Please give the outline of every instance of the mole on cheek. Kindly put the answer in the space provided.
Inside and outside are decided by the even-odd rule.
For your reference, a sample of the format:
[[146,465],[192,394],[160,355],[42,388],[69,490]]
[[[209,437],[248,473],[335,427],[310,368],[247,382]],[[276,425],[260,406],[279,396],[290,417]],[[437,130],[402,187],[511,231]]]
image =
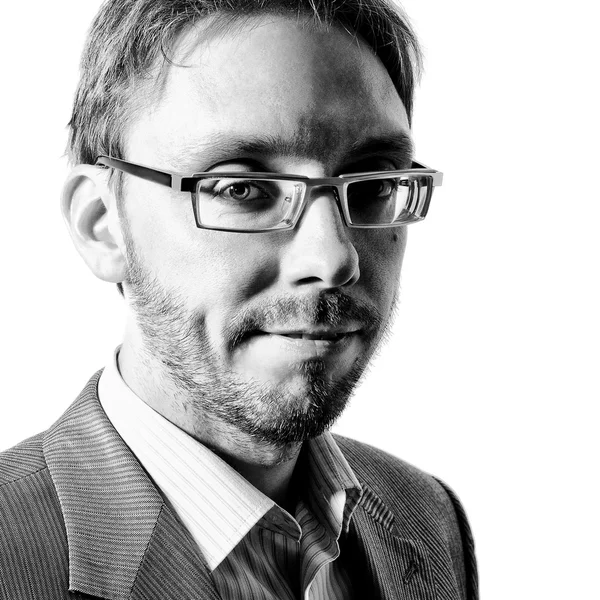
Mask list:
[[393,233],[392,236],[392,241],[395,243],[397,243],[399,238],[398,237],[397,233]]

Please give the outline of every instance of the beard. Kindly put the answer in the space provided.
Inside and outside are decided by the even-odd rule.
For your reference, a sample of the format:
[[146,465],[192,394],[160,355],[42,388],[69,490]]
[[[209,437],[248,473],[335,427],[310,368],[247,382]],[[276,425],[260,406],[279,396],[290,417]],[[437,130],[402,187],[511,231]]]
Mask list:
[[125,289],[141,335],[145,352],[161,365],[160,376],[167,379],[178,395],[185,398],[185,410],[191,412],[197,420],[211,418],[228,425],[258,442],[279,447],[317,437],[332,425],[347,405],[369,362],[389,328],[396,304],[396,294],[389,314],[385,320],[373,306],[356,300],[341,291],[326,292],[314,298],[279,297],[244,309],[234,317],[224,332],[224,350],[232,352],[254,334],[274,323],[285,323],[291,319],[313,325],[341,326],[350,322],[359,323],[365,351],[360,353],[346,373],[334,380],[329,376],[326,361],[315,358],[290,367],[303,382],[301,395],[286,384],[265,383],[245,378],[230,369],[210,342],[204,315],[189,310],[180,296],[166,289],[147,271],[135,249],[129,230],[125,225],[124,236],[127,252],[128,272]]

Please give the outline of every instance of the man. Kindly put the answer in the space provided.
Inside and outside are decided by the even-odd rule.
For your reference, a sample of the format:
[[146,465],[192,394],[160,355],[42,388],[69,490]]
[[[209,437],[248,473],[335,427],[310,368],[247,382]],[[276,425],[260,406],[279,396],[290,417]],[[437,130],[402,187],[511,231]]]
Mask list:
[[413,162],[410,121],[414,80],[419,67],[419,49],[405,18],[384,0],[311,3],[306,1],[107,0],[92,25],[82,62],[82,75],[71,120],[70,155],[74,166],[63,192],[62,210],[76,248],[97,278],[118,284],[129,316],[123,341],[103,371],[95,374],[72,406],[50,429],[1,455],[0,594],[4,599],[108,598],[205,599],[477,598],[477,585],[471,533],[457,498],[438,480],[378,450],[329,433],[387,328],[395,305],[408,224],[425,216],[434,186],[441,184],[441,174]]

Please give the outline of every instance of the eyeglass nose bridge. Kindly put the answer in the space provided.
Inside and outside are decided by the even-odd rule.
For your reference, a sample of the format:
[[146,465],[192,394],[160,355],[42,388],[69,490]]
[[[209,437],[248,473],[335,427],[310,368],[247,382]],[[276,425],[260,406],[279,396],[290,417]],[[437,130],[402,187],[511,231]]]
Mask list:
[[313,179],[305,183],[304,197],[294,225],[295,227],[299,224],[305,213],[308,206],[315,198],[314,191],[320,188],[329,188],[331,191],[343,223],[346,227],[350,223],[342,199],[344,192],[344,186],[348,184],[344,182],[333,182],[329,179]]

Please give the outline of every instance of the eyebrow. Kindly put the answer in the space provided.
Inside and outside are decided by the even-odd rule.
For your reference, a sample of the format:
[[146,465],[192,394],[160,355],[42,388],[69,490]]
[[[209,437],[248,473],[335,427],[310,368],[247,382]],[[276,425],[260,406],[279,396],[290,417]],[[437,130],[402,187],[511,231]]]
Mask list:
[[[238,160],[255,164],[260,168],[261,157],[292,156],[311,159],[318,158],[324,159],[331,155],[331,143],[335,140],[325,139],[315,143],[314,135],[309,136],[301,132],[291,138],[284,138],[280,136],[261,135],[242,137],[221,132],[208,135],[201,143],[189,143],[170,159],[179,171],[194,172],[208,171],[219,163]],[[341,155],[340,165],[352,164],[371,158],[393,158],[398,164],[409,166],[413,157],[414,146],[410,134],[402,131],[368,138],[354,142],[346,153]]]
[[414,145],[411,137],[407,132],[400,131],[380,137],[369,138],[363,141],[354,143],[350,151],[346,157],[346,161],[357,160],[363,160],[367,158],[385,157],[388,156],[393,157],[399,162],[404,165],[410,165],[413,158],[414,150]]

